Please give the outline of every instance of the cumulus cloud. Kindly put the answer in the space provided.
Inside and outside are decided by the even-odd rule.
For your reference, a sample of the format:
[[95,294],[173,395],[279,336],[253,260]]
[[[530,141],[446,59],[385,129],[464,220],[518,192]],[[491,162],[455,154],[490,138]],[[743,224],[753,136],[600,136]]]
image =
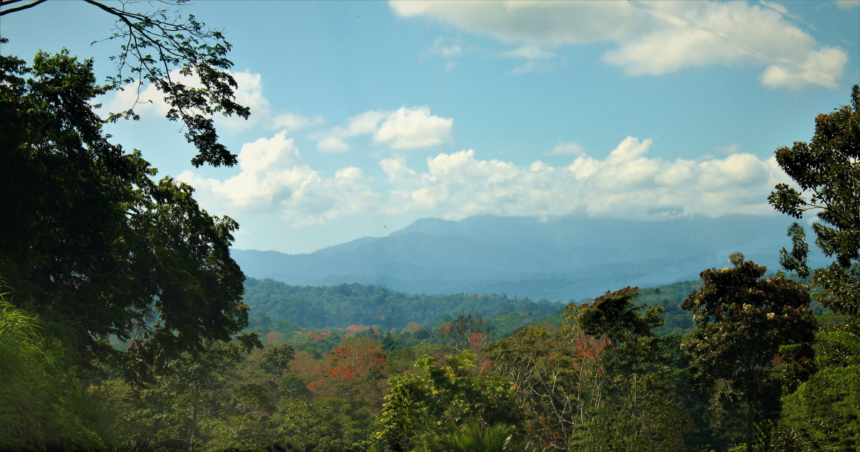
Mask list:
[[198,190],[198,197],[209,203],[216,203],[227,209],[244,211],[277,210],[287,225],[297,228],[319,225],[344,216],[371,213],[382,206],[378,201],[379,195],[371,189],[372,178],[366,176],[359,168],[349,167],[337,171],[333,177],[327,177],[311,168],[303,162],[293,140],[286,138],[285,132],[280,132],[270,139],[262,138],[243,146],[238,157],[240,173],[223,181],[203,177],[193,171],[185,171],[176,178],[188,184]]
[[[463,29],[492,36],[504,42],[520,43],[526,46],[556,46],[582,44],[599,41],[614,42],[618,46],[604,53],[602,60],[620,68],[630,75],[660,75],[694,67],[710,65],[762,67],[761,82],[769,87],[797,89],[816,85],[831,89],[837,88],[847,61],[847,53],[842,49],[819,45],[813,37],[785,18],[794,18],[784,5],[763,1],[758,6],[743,2],[529,2],[515,1],[471,2],[417,1],[390,1],[391,8],[402,17],[425,17],[451,24]],[[530,71],[528,63],[520,71]],[[536,67],[532,58],[530,67]]]
[[344,141],[339,138],[332,136],[328,136],[320,139],[317,143],[317,149],[322,152],[333,153],[337,153],[346,152],[349,150],[349,146]]
[[[243,130],[257,126],[273,129],[293,131],[325,123],[321,116],[306,117],[295,113],[276,113],[263,93],[262,75],[243,71],[245,72],[230,72],[237,84],[234,94],[236,102],[251,109],[251,116],[246,120],[237,116],[226,117],[215,115],[215,123],[233,130]],[[164,116],[170,108],[165,100],[165,96],[151,84],[138,92],[137,85],[132,83],[115,93],[104,102],[108,110],[113,112],[126,110],[133,107],[142,117],[151,116]],[[181,75],[177,69],[169,73],[172,80],[193,88],[203,88],[197,75]]]
[[762,160],[751,154],[737,152],[722,158],[708,157],[696,160],[680,159],[670,161],[646,156],[653,143],[651,139],[626,138],[602,160],[580,151],[567,166],[553,166],[537,161],[525,166],[499,160],[478,159],[474,150],[440,154],[426,159],[426,169],[410,167],[403,156],[381,159],[380,166],[386,177],[378,182],[356,167],[344,168],[328,176],[310,168],[302,160],[292,140],[282,132],[269,139],[263,138],[242,147],[239,157],[240,173],[223,181],[203,177],[190,170],[177,177],[195,187],[204,204],[216,203],[229,211],[275,211],[287,225],[297,228],[319,225],[343,217],[361,215],[395,215],[418,210],[450,219],[460,219],[476,215],[531,216],[546,218],[582,213],[592,216],[637,219],[659,219],[702,215],[715,216],[738,213],[771,213],[772,209],[765,200],[775,184],[788,180],[773,158]]
[[324,152],[343,152],[349,149],[348,144],[343,140],[360,135],[372,135],[373,142],[386,144],[393,149],[409,149],[433,147],[438,146],[450,140],[453,119],[432,115],[429,107],[424,106],[410,108],[404,107],[391,111],[369,111],[353,117],[349,118],[345,126],[337,126],[327,131],[311,135],[311,138],[317,140],[317,148]]
[[553,167],[538,161],[521,168],[509,162],[476,159],[474,150],[438,155],[427,160],[428,171],[422,173],[409,168],[401,159],[386,159],[381,162],[382,169],[388,174],[393,200],[387,203],[404,211],[422,209],[441,211],[444,218],[459,219],[482,214],[535,216],[545,218],[583,212],[595,216],[608,216],[635,219],[701,215],[716,216],[733,213],[762,213],[771,211],[765,197],[777,182],[787,180],[773,159],[761,160],[750,154],[733,154],[722,159],[710,158],[700,161],[680,159],[671,162],[645,156],[653,141],[628,137],[602,161],[582,153],[569,166]]

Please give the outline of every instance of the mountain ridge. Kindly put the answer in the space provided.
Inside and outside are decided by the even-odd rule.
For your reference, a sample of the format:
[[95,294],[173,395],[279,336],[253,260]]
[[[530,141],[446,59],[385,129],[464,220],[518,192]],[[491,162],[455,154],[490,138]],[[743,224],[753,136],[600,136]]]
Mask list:
[[[432,218],[417,220],[408,226],[383,237],[366,237],[306,254],[285,254],[272,251],[232,250],[234,258],[248,275],[257,278],[267,278],[293,285],[330,285],[348,283],[373,284],[408,293],[446,294],[463,292],[486,293],[506,293],[511,296],[562,301],[591,297],[628,285],[653,286],[697,278],[701,270],[725,265],[729,253],[741,251],[749,258],[776,271],[779,249],[792,245],[785,232],[794,220],[781,216],[734,215],[716,218],[699,218],[641,222],[624,220],[566,217],[543,222],[535,218],[482,216],[455,221]],[[819,251],[813,254],[812,263],[824,260]]]

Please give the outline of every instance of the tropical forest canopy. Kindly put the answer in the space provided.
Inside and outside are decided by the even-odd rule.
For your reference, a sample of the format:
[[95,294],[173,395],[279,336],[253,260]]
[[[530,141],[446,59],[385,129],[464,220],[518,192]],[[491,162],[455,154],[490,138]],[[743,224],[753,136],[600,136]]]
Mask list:
[[[775,161],[794,183],[776,185],[767,201],[776,211],[799,220],[806,211],[818,214],[810,233],[797,222],[788,229],[792,248],[779,250],[781,269],[773,272],[735,251],[724,268],[697,268],[701,279],[656,288],[618,287],[592,299],[558,303],[473,293],[446,295],[409,294],[360,283],[307,288],[245,277],[229,251],[239,224],[229,217],[211,215],[198,205],[193,187],[168,176],[159,178],[141,150],[126,150],[104,131],[106,122],[137,118],[134,109],[104,116],[96,112],[96,98],[132,81],[143,81],[165,94],[167,118],[182,123],[184,137],[196,151],[192,165],[230,166],[238,159],[219,139],[212,118],[218,113],[248,118],[249,109],[236,101],[227,39],[190,16],[181,20],[164,12],[135,13],[92,0],[83,0],[95,10],[118,18],[119,74],[99,85],[90,59],[40,52],[31,60],[0,54],[0,198],[6,200],[0,241],[0,448],[14,450],[73,449],[97,450],[494,451],[766,451],[858,450],[860,441],[860,199],[860,86],[854,86],[847,104],[816,117],[812,139],[775,150]],[[43,1],[2,0],[0,17],[38,7]],[[823,268],[810,265],[810,238],[831,262]],[[172,69],[199,77],[203,87],[189,87],[170,77]]]

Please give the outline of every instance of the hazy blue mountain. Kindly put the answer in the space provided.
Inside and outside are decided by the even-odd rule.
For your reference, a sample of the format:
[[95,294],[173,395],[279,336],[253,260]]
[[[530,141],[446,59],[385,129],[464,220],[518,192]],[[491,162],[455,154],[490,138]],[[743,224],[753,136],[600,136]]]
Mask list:
[[[652,286],[697,278],[705,268],[727,266],[727,254],[738,251],[770,269],[777,269],[779,249],[791,246],[786,231],[792,220],[782,216],[739,216],[683,219],[650,222],[569,217],[542,222],[534,218],[482,216],[458,221],[425,218],[382,238],[367,237],[307,254],[289,255],[271,251],[233,250],[233,256],[247,275],[257,278],[269,278],[293,285],[335,285],[345,283],[373,284],[408,293],[495,293],[513,296],[565,301],[593,296],[628,285]],[[812,262],[824,262],[818,253]]]

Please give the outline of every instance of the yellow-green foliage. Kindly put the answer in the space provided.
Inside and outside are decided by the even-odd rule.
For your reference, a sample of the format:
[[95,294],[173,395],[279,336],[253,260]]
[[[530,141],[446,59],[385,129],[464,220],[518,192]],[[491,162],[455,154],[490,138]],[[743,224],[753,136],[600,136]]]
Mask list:
[[95,388],[83,389],[66,361],[65,350],[59,342],[45,334],[46,328],[37,318],[22,310],[14,308],[0,296],[0,449],[6,450],[37,449],[61,447],[96,448],[104,447],[109,440],[106,436],[111,418],[105,404],[103,391]]

